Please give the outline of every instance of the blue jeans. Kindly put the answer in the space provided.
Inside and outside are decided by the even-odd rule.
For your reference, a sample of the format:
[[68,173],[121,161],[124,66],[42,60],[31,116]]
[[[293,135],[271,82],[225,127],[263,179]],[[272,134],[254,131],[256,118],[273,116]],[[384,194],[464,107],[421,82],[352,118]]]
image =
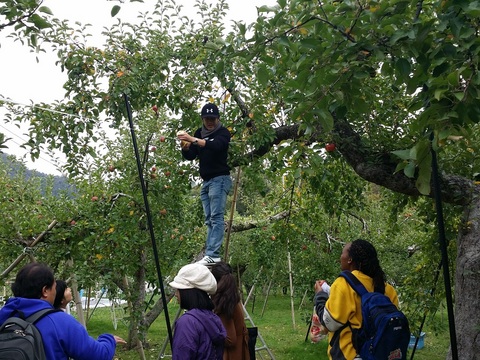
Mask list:
[[216,258],[220,257],[220,248],[223,242],[225,230],[224,218],[227,196],[232,187],[232,181],[229,175],[222,176],[218,176],[204,182],[202,185],[200,196],[205,214],[205,224],[207,227],[207,234],[205,255]]

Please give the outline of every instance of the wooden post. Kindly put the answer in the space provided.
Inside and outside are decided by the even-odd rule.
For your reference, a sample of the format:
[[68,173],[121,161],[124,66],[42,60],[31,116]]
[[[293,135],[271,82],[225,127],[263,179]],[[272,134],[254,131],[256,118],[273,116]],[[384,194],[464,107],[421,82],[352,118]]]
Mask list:
[[235,183],[234,190],[231,207],[230,211],[230,215],[227,228],[227,233],[224,248],[225,249],[224,254],[224,261],[228,263],[229,251],[229,243],[232,225],[233,223],[233,216],[236,206],[236,201],[238,192],[238,188],[241,171],[241,167],[237,167],[237,174]]
[[91,291],[91,287],[90,285],[87,292],[86,307],[86,323],[87,323],[89,318],[90,306]]
[[246,304],[247,304],[249,300],[251,295],[252,295],[255,285],[263,269],[263,265],[262,265],[259,270],[257,275],[255,279],[251,289],[244,303],[244,307],[246,308]]
[[306,289],[303,296],[299,306],[299,309],[300,311],[303,305],[308,292],[308,289]]
[[291,303],[292,319],[293,327],[295,330],[296,326],[295,319],[294,300],[294,296],[293,281],[292,272],[291,255],[289,250],[288,252],[288,261],[289,271],[290,289]]
[[262,310],[261,315],[263,318],[263,316],[266,306],[270,291],[273,280],[273,279],[275,272],[276,271],[273,271],[272,276],[269,282],[269,284],[267,290],[266,296],[264,302],[264,303]]
[[[86,328],[86,324],[83,310],[81,298],[78,289],[78,284],[76,276],[73,272],[71,278],[71,285],[72,293],[76,308],[77,316],[78,321]],[[73,259],[69,258],[71,259],[67,260],[66,265],[69,269],[73,269]]]

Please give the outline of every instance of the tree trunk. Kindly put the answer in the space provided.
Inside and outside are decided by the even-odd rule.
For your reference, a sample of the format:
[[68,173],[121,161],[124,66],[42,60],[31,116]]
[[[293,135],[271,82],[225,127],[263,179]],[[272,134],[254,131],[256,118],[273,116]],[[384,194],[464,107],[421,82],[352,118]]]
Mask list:
[[[470,206],[466,207],[463,227],[459,232],[457,244],[457,254],[455,278],[455,321],[457,338],[458,354],[458,358],[462,360],[474,360],[479,358],[480,350],[480,312],[478,309],[478,303],[480,296],[480,196],[475,196],[472,201]],[[452,359],[451,350],[446,359]]]

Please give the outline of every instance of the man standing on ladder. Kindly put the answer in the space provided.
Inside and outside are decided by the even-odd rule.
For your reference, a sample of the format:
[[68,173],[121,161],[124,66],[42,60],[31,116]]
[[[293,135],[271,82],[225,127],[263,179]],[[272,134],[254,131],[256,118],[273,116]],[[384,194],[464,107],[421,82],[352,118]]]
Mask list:
[[220,254],[220,248],[223,242],[225,230],[224,218],[227,196],[232,187],[232,181],[230,177],[230,168],[227,162],[228,150],[231,134],[221,123],[219,111],[216,105],[212,103],[208,103],[201,109],[202,127],[196,130],[193,137],[184,131],[177,132],[177,137],[181,142],[182,156],[187,160],[199,159],[199,171],[203,182],[200,195],[205,216],[205,223],[207,227],[207,231],[205,255],[198,263],[209,266],[221,261]]

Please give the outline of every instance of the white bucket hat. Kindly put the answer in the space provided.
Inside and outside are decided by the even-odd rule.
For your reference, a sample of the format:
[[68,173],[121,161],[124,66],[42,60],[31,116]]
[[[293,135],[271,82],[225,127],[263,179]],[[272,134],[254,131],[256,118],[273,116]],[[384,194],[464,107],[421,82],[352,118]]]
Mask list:
[[206,266],[195,263],[183,266],[175,277],[173,281],[168,284],[175,289],[189,289],[196,288],[204,291],[211,295],[216,293],[217,287],[217,283],[214,276]]

